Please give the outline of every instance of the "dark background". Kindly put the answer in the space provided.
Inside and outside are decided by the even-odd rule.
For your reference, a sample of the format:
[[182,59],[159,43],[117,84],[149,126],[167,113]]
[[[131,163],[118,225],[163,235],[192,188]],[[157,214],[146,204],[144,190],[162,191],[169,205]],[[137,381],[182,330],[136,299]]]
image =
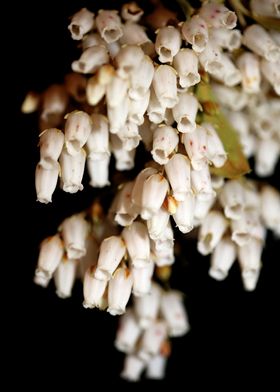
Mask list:
[[[82,287],[76,283],[72,299],[63,300],[56,297],[53,285],[46,289],[33,285],[33,276],[38,254],[38,245],[43,238],[54,233],[59,223],[72,213],[88,207],[96,192],[85,185],[85,190],[75,195],[56,190],[51,205],[41,205],[35,201],[34,178],[35,165],[38,160],[38,129],[35,115],[21,115],[19,108],[26,92],[32,90],[41,91],[54,82],[61,82],[65,73],[70,70],[71,61],[78,56],[67,29],[68,17],[85,5],[94,11],[97,1],[49,1],[36,2],[24,1],[13,8],[13,36],[9,36],[9,46],[14,56],[10,66],[15,111],[13,121],[16,140],[21,152],[18,156],[21,167],[20,176],[24,183],[18,194],[25,196],[26,202],[19,202],[16,208],[23,213],[21,220],[15,223],[17,236],[25,237],[15,261],[11,262],[13,282],[17,301],[12,305],[11,342],[11,366],[18,369],[10,379],[11,383],[18,381],[23,385],[39,388],[49,385],[54,387],[79,382],[80,388],[87,381],[93,390],[99,381],[104,385],[128,386],[117,377],[122,368],[123,356],[112,347],[118,320],[105,312],[85,310],[82,306]],[[274,366],[279,356],[279,244],[269,233],[263,257],[263,266],[256,292],[246,293],[242,287],[238,265],[234,266],[227,280],[223,282],[217,282],[207,276],[209,258],[199,256],[192,241],[186,243],[182,259],[175,264],[172,285],[186,293],[186,302],[192,330],[186,337],[173,339],[173,352],[168,364],[165,385],[181,385],[181,389],[197,390],[206,382],[208,387],[227,388],[236,382],[243,387],[245,382],[250,384],[263,378],[269,383],[276,375]],[[268,180],[279,188],[279,179],[275,176]],[[115,2],[98,2],[105,9]],[[164,384],[156,382],[144,382],[155,387]],[[194,382],[195,388],[188,388]]]

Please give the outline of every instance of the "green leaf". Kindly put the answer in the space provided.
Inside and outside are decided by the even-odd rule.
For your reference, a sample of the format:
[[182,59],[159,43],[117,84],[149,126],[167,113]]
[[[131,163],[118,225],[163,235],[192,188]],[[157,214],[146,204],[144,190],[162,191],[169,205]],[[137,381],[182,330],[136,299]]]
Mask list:
[[228,159],[222,168],[211,168],[211,172],[216,175],[219,175],[230,179],[239,177],[249,172],[250,168],[247,160],[242,151],[242,148],[240,144],[238,134],[221,111],[213,93],[211,87],[207,81],[207,77],[204,76],[196,89],[196,95],[203,108],[202,121],[210,123],[214,126],[220,138],[227,153]]

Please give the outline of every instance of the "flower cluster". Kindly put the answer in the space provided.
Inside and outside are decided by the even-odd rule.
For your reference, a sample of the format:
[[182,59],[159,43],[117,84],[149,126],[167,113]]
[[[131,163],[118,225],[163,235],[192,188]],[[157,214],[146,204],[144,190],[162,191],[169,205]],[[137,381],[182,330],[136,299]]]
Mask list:
[[[272,187],[239,177],[249,170],[239,169],[234,156],[236,152],[246,168],[246,159],[254,156],[256,174],[262,177],[273,174],[280,152],[280,33],[256,23],[237,30],[237,14],[220,3],[205,2],[184,21],[179,22],[175,15],[160,5],[151,15],[145,16],[143,11],[135,2],[123,4],[121,10],[100,10],[95,14],[84,7],[74,15],[68,27],[73,39],[79,42],[82,53],[72,64],[73,73],[67,74],[63,85],[51,85],[42,95],[29,92],[21,108],[25,114],[40,109],[40,160],[36,168],[36,188],[38,202],[50,203],[59,178],[62,190],[71,194],[83,189],[83,176],[86,165],[92,187],[102,188],[110,185],[110,164],[112,155],[116,171],[126,172],[134,168],[136,149],[142,142],[151,159],[145,161],[134,179],[119,184],[108,213],[104,215],[101,205],[95,201],[89,210],[72,216],[63,221],[56,234],[42,242],[34,281],[45,288],[53,277],[60,298],[69,298],[76,278],[83,280],[84,307],[106,309],[111,315],[122,315],[115,346],[127,354],[122,377],[132,381],[138,380],[145,368],[147,377],[162,378],[170,348],[168,337],[181,336],[190,329],[180,292],[161,287],[159,277],[168,277],[175,259],[174,245],[177,229],[184,234],[198,228],[197,250],[203,255],[211,255],[209,275],[218,280],[225,279],[235,259],[239,262],[244,288],[250,291],[255,289],[261,267],[261,256],[267,229],[280,237],[280,194]],[[256,0],[251,2],[252,14],[280,17],[278,1],[263,2]],[[133,293],[133,307],[125,310]],[[237,140],[235,132],[239,135],[241,147]]]

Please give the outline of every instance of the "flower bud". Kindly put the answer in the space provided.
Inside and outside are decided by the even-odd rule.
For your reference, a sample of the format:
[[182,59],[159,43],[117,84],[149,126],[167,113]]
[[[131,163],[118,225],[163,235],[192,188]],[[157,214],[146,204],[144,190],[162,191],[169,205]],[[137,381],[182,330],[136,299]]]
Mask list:
[[102,298],[105,292],[107,285],[107,281],[105,280],[99,280],[94,277],[95,268],[89,267],[85,274],[83,282],[83,289],[84,299],[83,304],[84,308],[91,308],[98,307],[98,308],[102,307]]

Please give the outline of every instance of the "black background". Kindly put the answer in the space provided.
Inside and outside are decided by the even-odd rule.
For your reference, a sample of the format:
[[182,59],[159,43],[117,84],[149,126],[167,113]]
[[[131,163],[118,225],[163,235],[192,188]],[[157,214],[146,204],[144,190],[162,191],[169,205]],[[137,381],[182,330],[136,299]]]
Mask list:
[[[94,11],[97,1],[49,1],[34,2],[25,1],[13,7],[13,36],[9,36],[9,45],[14,57],[10,65],[15,114],[13,127],[21,152],[18,157],[22,168],[20,176],[24,183],[20,193],[26,197],[26,203],[20,202],[15,208],[22,211],[24,217],[15,224],[17,237],[25,237],[17,259],[10,262],[12,269],[11,276],[17,302],[12,304],[11,343],[16,343],[10,351],[12,368],[18,368],[9,382],[20,381],[21,385],[40,389],[47,385],[54,386],[79,383],[80,387],[87,381],[94,390],[99,380],[104,387],[112,384],[124,387],[128,385],[117,377],[122,368],[123,356],[112,347],[118,320],[105,312],[83,310],[81,285],[76,283],[72,299],[63,300],[56,297],[53,286],[43,289],[33,284],[33,276],[38,254],[38,245],[43,238],[54,233],[62,219],[72,213],[87,207],[96,193],[86,185],[85,190],[75,195],[67,194],[57,190],[50,205],[41,205],[35,201],[34,172],[38,156],[38,130],[35,115],[21,115],[19,108],[25,93],[32,88],[40,92],[51,83],[62,81],[64,73],[70,70],[71,61],[78,56],[67,29],[68,17],[85,5]],[[226,282],[216,282],[207,276],[209,258],[199,257],[195,249],[195,243],[187,242],[183,251],[183,260],[177,262],[174,268],[172,285],[186,293],[186,303],[192,328],[191,332],[184,338],[173,339],[173,352],[168,365],[165,385],[172,385],[177,389],[196,390],[206,383],[207,387],[228,388],[237,382],[241,388],[245,382],[251,384],[265,376],[266,383],[272,381],[276,375],[274,367],[279,357],[279,326],[277,322],[279,311],[279,243],[269,234],[263,257],[263,266],[256,292],[246,293],[242,287],[238,265],[234,266]],[[279,188],[278,177],[274,177],[268,180]],[[99,2],[104,9],[114,2]],[[144,382],[155,387],[164,383]]]

